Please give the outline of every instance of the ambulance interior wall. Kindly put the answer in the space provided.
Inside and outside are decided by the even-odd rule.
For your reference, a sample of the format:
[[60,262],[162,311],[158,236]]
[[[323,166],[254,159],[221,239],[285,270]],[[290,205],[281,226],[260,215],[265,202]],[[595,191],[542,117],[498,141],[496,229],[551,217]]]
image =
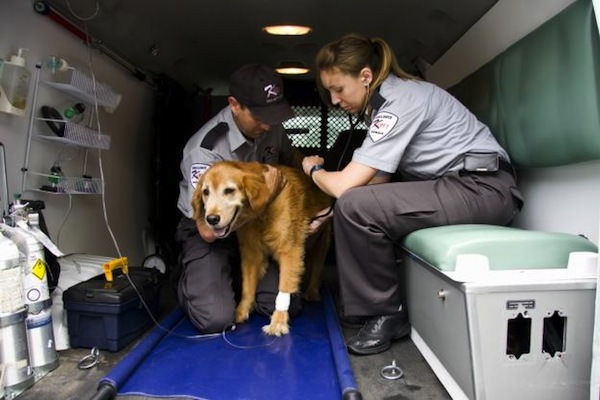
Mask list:
[[[101,132],[110,136],[110,149],[102,153],[108,219],[123,256],[129,257],[131,263],[141,263],[145,255],[141,234],[148,225],[152,139],[152,120],[154,93],[149,86],[135,78],[117,63],[96,51],[91,50],[93,69],[97,80],[107,84],[123,97],[120,104],[113,114],[100,111]],[[45,60],[50,54],[65,58],[71,65],[81,66],[83,71],[89,71],[88,49],[80,39],[47,17],[34,13],[31,1],[5,0],[0,3],[0,58],[7,59],[20,48],[25,48],[26,67],[32,72],[32,84],[35,63]],[[69,204],[69,196],[29,192],[22,194],[24,198],[44,200],[46,208],[43,212],[52,239],[56,242],[60,226],[64,223],[60,236],[59,247],[65,253],[80,252],[111,257],[118,255],[104,222],[102,200],[100,195],[72,195],[72,210],[65,219]],[[21,169],[23,165],[26,143],[28,118],[0,113],[0,139],[6,150],[9,199],[21,189]],[[83,161],[83,151],[51,143],[32,141],[30,169],[46,173],[57,159],[66,176],[81,176]],[[38,105],[55,103],[59,96],[50,88],[41,86]],[[90,150],[87,172],[95,178],[100,178],[96,150]],[[29,113],[32,98],[30,94],[27,109]]]
[[[584,235],[597,244],[599,239],[600,206],[600,161],[592,161],[572,165],[548,168],[522,169],[518,171],[519,185],[525,197],[525,206],[512,225],[517,227],[547,231],[563,232]],[[529,0],[525,1],[499,0],[497,4],[476,24],[442,57],[427,71],[427,78],[443,87],[449,87],[457,83],[493,58],[499,53],[571,4],[574,0]]]

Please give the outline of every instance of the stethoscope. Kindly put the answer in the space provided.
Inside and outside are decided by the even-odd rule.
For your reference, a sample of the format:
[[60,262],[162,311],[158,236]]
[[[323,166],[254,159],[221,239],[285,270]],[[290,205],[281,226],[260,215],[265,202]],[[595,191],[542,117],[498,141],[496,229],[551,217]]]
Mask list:
[[[353,122],[352,113],[347,113],[350,127],[346,143],[337,164],[336,171],[339,171],[340,169],[346,153],[352,140],[352,137],[354,133],[355,129],[358,124],[364,120],[364,116],[362,113],[356,117]],[[336,199],[334,199],[331,205],[328,210],[324,213],[316,216],[311,219],[310,222],[326,216],[333,212],[334,207]]]

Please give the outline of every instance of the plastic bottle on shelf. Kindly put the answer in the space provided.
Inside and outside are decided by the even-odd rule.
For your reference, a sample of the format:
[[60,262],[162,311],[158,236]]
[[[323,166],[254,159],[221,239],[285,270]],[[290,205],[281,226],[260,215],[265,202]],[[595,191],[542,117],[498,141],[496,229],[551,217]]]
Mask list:
[[24,48],[19,48],[17,55],[12,55],[8,61],[6,59],[2,64],[2,68],[0,78],[0,111],[20,116],[24,116],[27,103],[27,99],[29,91],[29,85],[31,74],[29,70],[25,67],[25,60],[23,56]]
[[86,109],[85,103],[78,103],[66,105],[63,109],[62,114],[67,121],[75,123],[79,123],[83,118],[84,113]]
[[69,66],[66,60],[57,56],[51,55],[48,59],[46,63],[47,68],[53,73],[66,71],[69,67]]

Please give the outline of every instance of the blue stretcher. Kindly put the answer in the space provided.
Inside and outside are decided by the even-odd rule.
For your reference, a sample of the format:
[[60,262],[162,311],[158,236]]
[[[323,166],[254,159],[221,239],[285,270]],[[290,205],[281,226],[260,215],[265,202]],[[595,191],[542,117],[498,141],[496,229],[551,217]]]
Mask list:
[[238,325],[235,330],[209,338],[185,338],[199,334],[180,310],[176,309],[161,322],[163,329],[156,327],[117,365],[100,382],[94,400],[111,398],[115,395],[137,395],[154,397],[223,400],[240,399],[298,399],[329,400],[333,399],[356,400],[362,398],[355,381],[337,319],[331,294],[325,289],[322,294],[323,300],[316,303],[305,303],[301,314],[291,320],[290,334],[279,337],[267,336],[260,328],[268,322],[268,317],[253,314],[247,323]]

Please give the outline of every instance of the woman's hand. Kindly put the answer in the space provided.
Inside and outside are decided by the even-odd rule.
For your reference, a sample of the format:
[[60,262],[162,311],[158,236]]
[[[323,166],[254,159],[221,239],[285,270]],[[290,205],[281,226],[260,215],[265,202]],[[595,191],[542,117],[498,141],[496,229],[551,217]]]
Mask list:
[[324,160],[322,157],[318,156],[306,156],[302,161],[302,168],[305,174],[310,176],[310,171],[313,166],[318,165],[322,165],[324,164]]

